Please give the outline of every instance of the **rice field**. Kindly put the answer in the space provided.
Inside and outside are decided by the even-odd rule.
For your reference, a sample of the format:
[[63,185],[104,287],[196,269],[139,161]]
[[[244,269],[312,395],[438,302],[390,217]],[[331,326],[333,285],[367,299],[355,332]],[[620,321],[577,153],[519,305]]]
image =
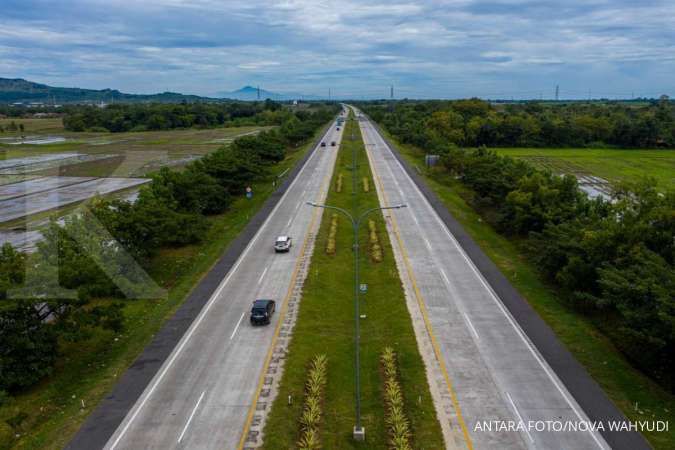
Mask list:
[[608,189],[622,182],[635,182],[648,177],[654,178],[657,182],[659,187],[666,189],[675,189],[675,150],[665,149],[654,150],[632,149],[578,149],[556,148],[497,148],[497,153],[527,160],[536,166],[548,169],[556,173],[564,173],[577,176],[582,186],[585,178],[589,184],[604,184],[600,181],[592,179],[599,178],[607,182],[607,186],[600,186],[601,190]]

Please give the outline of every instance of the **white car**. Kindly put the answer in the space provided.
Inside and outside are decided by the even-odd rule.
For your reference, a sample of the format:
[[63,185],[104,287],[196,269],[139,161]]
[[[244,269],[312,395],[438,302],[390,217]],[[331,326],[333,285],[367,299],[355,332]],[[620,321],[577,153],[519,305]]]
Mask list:
[[279,236],[276,240],[274,247],[276,253],[277,252],[288,252],[290,249],[292,245],[292,241],[291,237],[287,236]]

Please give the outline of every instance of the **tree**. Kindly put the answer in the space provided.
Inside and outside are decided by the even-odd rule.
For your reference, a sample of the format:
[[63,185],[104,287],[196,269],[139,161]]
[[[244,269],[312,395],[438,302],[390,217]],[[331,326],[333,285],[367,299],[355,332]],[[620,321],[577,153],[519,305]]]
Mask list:
[[22,302],[4,306],[0,309],[0,390],[6,390],[12,392],[28,387],[50,374],[57,356],[57,338],[54,327],[44,322],[39,314],[35,303],[29,302]]

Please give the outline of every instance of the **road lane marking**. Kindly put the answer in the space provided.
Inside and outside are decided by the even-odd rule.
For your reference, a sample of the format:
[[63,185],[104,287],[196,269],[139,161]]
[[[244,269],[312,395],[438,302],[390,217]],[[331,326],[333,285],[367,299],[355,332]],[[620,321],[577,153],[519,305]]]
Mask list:
[[[521,424],[525,424],[521,415],[513,400],[508,392],[506,392],[507,397],[513,408]],[[523,427],[531,443],[535,443],[533,438],[529,432],[526,426]]]
[[182,440],[195,414],[198,408],[204,397],[205,393],[205,391],[201,393],[201,394],[187,421],[179,437],[177,442],[180,443]]
[[450,284],[449,280],[444,270],[442,269],[440,269],[440,272],[446,284],[449,286]]
[[[584,420],[579,410],[573,403],[569,396],[563,389],[556,375],[552,373],[550,369],[540,356],[515,320],[505,308],[498,296],[476,267],[472,261],[441,219],[417,185],[408,174],[403,167],[402,163],[395,156],[378,131],[377,135],[391,155],[398,166],[414,189],[422,199],[424,204],[432,211],[432,214],[468,264],[481,283],[489,292],[490,296],[504,315],[539,364],[580,421]],[[608,448],[600,442],[593,430],[589,429],[589,432],[598,446],[603,449]]]
[[236,325],[230,337],[230,340],[232,340],[236,333],[246,313],[246,311],[244,311],[241,316]]
[[[246,439],[252,423],[256,407],[258,403],[267,373],[281,328],[282,323],[287,311],[289,300],[293,292],[295,281],[297,278],[304,253],[309,240],[310,233],[314,226],[319,213],[323,213],[323,209],[319,208],[313,208],[312,216],[295,264],[287,292],[282,304],[282,308],[280,312],[269,349],[263,364],[263,368],[259,376],[258,385],[256,389],[250,406],[237,449],[243,450],[246,443]],[[332,169],[328,171],[319,190],[316,201],[321,201],[322,197],[327,194],[334,169],[337,162],[337,157],[334,157]]]
[[260,285],[268,269],[268,266],[266,266],[263,272],[259,278],[257,284]]
[[431,246],[427,238],[425,237],[423,238],[426,246],[430,251],[432,250]]
[[[468,432],[468,428],[463,417],[457,396],[455,392],[443,357],[432,327],[426,307],[409,259],[406,248],[403,243],[395,216],[395,212],[391,216],[392,227],[402,255],[408,276],[411,282],[425,325],[436,358],[438,362],[445,381],[447,390],[450,396],[466,445],[469,450],[473,450],[473,444]],[[366,152],[370,163],[372,173],[376,181],[380,188],[384,202],[384,206],[388,206],[389,202],[381,180],[377,172],[374,162],[371,158],[370,152]]]
[[262,234],[277,211],[284,202],[294,186],[298,181],[318,152],[318,146],[316,146],[311,154],[280,199],[237,260],[235,264],[230,270],[223,281],[202,309],[197,317],[172,353],[169,360],[163,366],[159,374],[155,375],[148,391],[143,396],[141,401],[121,430],[117,437],[110,446],[109,450],[114,450],[126,433],[129,428],[154,392],[162,381],[164,377],[184,348],[228,283],[231,278],[256,242]]
[[294,215],[290,217],[287,223],[286,228],[289,228],[295,218],[295,215]]
[[477,340],[480,340],[480,338],[478,334],[471,321],[466,313],[463,313],[464,316],[470,328]]

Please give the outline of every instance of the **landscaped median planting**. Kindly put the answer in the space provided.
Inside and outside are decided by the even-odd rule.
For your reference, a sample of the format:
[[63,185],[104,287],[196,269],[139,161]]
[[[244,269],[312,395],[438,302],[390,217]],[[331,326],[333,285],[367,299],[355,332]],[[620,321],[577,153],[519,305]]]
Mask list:
[[370,188],[369,179],[366,177],[362,178],[363,190],[365,193],[370,192]]
[[380,357],[384,382],[385,420],[389,435],[389,448],[393,450],[412,450],[411,439],[410,423],[406,415],[404,405],[403,391],[400,384],[398,374],[398,365],[396,353],[391,347],[386,347]]
[[334,255],[336,251],[336,238],[338,226],[338,217],[337,213],[332,214],[329,232],[326,244],[326,253],[330,255]]
[[304,450],[321,449],[319,433],[319,426],[321,422],[324,392],[327,381],[327,356],[324,354],[318,354],[310,362],[305,389],[305,398],[302,413],[300,419],[300,438],[297,444],[298,448]]
[[373,220],[368,220],[369,232],[370,254],[372,261],[377,263],[382,262],[383,258],[382,248],[380,242],[377,232],[376,222]]
[[342,192],[343,182],[343,175],[344,174],[340,173],[337,178],[336,183],[336,189],[335,187],[336,192],[340,193]]

